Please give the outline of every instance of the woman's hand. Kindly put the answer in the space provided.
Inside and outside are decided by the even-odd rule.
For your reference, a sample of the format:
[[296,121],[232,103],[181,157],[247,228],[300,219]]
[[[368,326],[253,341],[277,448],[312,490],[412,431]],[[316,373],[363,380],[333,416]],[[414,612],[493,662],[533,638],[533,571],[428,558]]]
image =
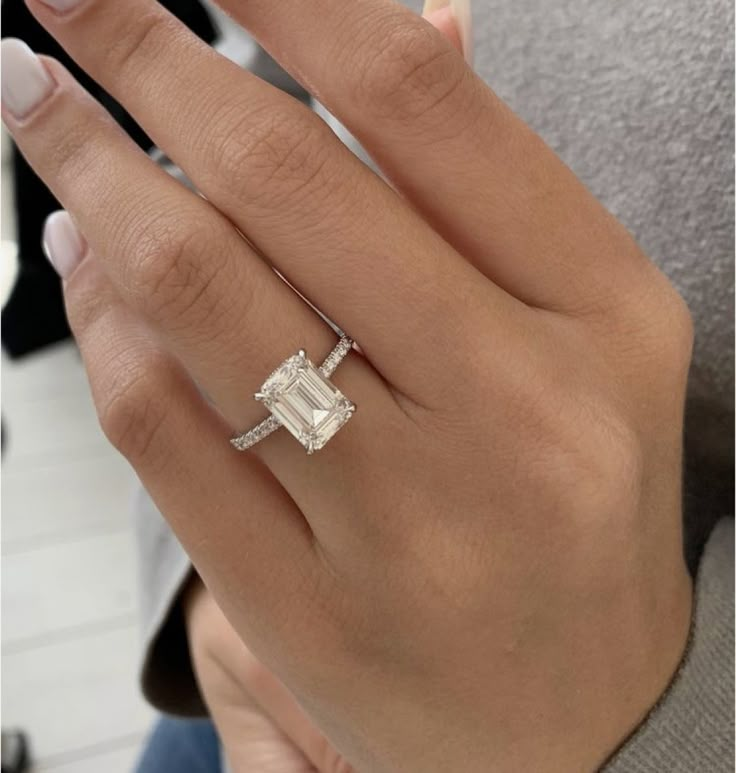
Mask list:
[[[16,42],[3,42],[3,116],[24,154],[73,216],[84,240],[64,214],[54,217],[45,234],[49,251],[64,280],[67,303],[104,429],[134,467],[187,549],[207,587],[247,647],[283,682],[335,747],[360,771],[591,771],[627,736],[665,689],[685,646],[690,614],[690,586],[680,547],[680,470],[682,414],[692,332],[685,304],[628,235],[542,142],[474,75],[456,49],[431,25],[389,0],[222,0],[222,5],[359,137],[395,187],[362,165],[310,110],[212,52],[152,0],[28,0],[33,13],[87,71],[122,103],[203,193],[200,198],[155,167],[55,61],[36,59]],[[359,411],[322,451],[311,457],[282,429],[244,455],[232,450],[227,437],[263,418],[262,407],[250,398],[271,370],[303,346],[317,362],[336,341],[320,317],[271,270],[271,265],[361,344],[333,377]]]
[[281,682],[255,658],[229,623],[201,581],[195,576],[188,585],[183,598],[190,650],[198,682],[225,751],[231,773],[348,773],[352,770],[314,725]]

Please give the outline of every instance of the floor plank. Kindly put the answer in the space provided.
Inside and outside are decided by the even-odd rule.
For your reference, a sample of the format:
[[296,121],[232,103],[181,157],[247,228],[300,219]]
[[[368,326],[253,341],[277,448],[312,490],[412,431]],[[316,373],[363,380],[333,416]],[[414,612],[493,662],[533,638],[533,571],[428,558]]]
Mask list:
[[127,528],[130,524],[133,494],[136,484],[134,476],[126,462],[116,453],[103,453],[96,457],[62,461],[51,461],[46,465],[40,464],[15,466],[11,464],[3,471],[2,503],[3,511],[2,552],[6,554],[77,536]]
[[134,567],[135,554],[132,536],[127,530],[119,533],[97,535],[61,544],[55,544],[27,552],[3,556],[2,565],[3,606],[2,611],[2,646],[9,646],[20,640],[38,640],[61,629],[74,629],[85,624],[134,615],[136,608]]
[[139,643],[137,626],[132,625],[123,629],[49,646],[40,658],[40,649],[3,655],[2,717],[4,727],[21,727],[28,733],[37,763],[63,755],[73,755],[94,745],[114,744],[121,736],[142,735],[150,728],[154,712],[143,702],[134,678]]
[[94,408],[88,394],[81,392],[75,394],[35,401],[5,400],[3,406],[6,437],[5,464],[11,469],[16,469],[22,465],[43,464],[66,459],[93,458],[100,454],[109,452],[109,445],[98,425]]
[[99,426],[81,361],[74,345],[69,341],[17,362],[2,360],[2,388],[5,441],[3,464],[8,470],[49,462],[114,454]]
[[100,430],[78,350],[68,341],[16,362],[2,357],[2,411],[6,439],[2,469],[2,714],[4,727],[20,727],[29,734],[36,773],[129,773],[155,714],[143,700],[136,680],[140,647],[131,510],[135,479],[126,462],[110,447]]
[[78,349],[72,341],[68,340],[49,346],[38,352],[18,360],[11,360],[6,354],[2,354],[2,391],[4,399],[13,400],[19,398],[23,400],[43,400],[77,392],[88,385]]
[[78,754],[64,755],[40,764],[34,764],[29,773],[131,773],[139,757],[143,737],[123,738],[120,747],[97,752],[92,749],[82,751]]

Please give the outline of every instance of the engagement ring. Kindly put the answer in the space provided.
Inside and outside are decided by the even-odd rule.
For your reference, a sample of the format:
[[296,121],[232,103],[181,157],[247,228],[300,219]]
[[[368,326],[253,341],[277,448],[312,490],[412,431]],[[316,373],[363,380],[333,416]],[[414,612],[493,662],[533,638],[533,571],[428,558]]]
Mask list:
[[352,416],[357,407],[341,393],[329,379],[337,367],[353,347],[353,340],[343,335],[338,343],[319,368],[312,363],[303,350],[285,360],[266,380],[255,396],[272,413],[269,417],[250,430],[231,439],[231,443],[239,452],[250,448],[283,425],[306,449],[308,454],[321,449]]

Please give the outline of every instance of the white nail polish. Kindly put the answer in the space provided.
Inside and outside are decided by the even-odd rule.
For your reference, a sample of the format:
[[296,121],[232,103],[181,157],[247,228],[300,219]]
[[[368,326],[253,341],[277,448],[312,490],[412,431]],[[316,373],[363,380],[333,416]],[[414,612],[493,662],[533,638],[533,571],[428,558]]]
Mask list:
[[8,38],[3,40],[0,46],[0,61],[2,72],[2,101],[7,110],[17,119],[21,119],[27,115],[50,95],[54,88],[54,83],[40,60],[24,42],[18,39]]
[[457,23],[463,47],[463,53],[466,61],[472,69],[474,57],[474,49],[472,29],[472,19],[471,0],[451,0],[450,4]]
[[81,261],[86,251],[86,245],[84,240],[69,214],[64,210],[60,210],[51,214],[45,222],[43,234],[43,244],[44,250],[49,260],[59,275],[64,279],[68,278]]
[[449,5],[449,0],[425,0],[422,12],[422,16],[426,16],[435,11],[443,8]]
[[425,0],[422,15],[427,16],[434,12],[450,6],[451,10],[456,22],[458,31],[462,45],[463,54],[468,63],[472,68],[474,51],[472,31],[472,23],[471,0]]
[[62,13],[70,10],[79,4],[81,0],[41,0],[42,4],[49,6],[54,10]]

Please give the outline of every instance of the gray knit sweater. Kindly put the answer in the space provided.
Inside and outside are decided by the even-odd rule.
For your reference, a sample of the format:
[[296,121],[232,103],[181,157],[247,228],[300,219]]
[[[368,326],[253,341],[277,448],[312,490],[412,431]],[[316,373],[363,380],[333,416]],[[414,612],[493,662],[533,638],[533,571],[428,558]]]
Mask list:
[[[607,764],[606,773],[722,773],[733,771],[733,523],[731,517],[733,505],[733,207],[733,3],[724,0],[474,0],[476,67],[481,76],[535,128],[619,219],[627,225],[651,257],[660,264],[687,298],[696,322],[696,345],[689,393],[686,428],[686,552],[696,580],[695,616],[689,650],[671,686],[642,725]],[[143,691],[155,706],[177,714],[203,713],[204,708],[193,677],[177,595],[191,568],[187,557],[143,491],[136,511],[141,548],[142,604],[145,636],[142,673]],[[298,88],[264,55],[256,50],[248,66],[291,91]],[[339,124],[328,116],[336,131],[360,156],[363,151]],[[419,11],[419,0],[406,3]]]

